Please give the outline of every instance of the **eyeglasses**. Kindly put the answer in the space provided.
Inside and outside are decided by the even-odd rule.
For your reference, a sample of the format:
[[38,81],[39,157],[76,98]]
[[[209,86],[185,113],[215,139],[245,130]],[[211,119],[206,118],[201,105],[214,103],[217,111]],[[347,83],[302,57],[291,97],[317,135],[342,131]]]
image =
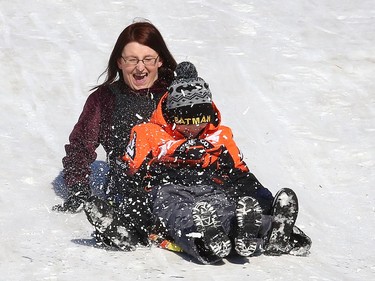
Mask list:
[[139,59],[134,57],[125,58],[122,56],[121,56],[123,59],[125,63],[125,64],[130,65],[137,65],[140,61],[146,66],[153,66],[155,65],[157,60],[160,57],[158,56],[155,58],[151,57],[147,57],[143,59]]

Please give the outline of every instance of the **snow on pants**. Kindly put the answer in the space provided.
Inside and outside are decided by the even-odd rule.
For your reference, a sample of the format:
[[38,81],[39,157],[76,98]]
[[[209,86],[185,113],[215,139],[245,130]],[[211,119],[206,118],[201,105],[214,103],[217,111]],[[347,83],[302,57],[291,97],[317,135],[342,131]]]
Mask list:
[[236,223],[235,212],[236,205],[228,200],[225,194],[213,186],[204,185],[188,186],[170,184],[154,187],[153,194],[153,212],[165,225],[170,235],[179,246],[183,249],[185,253],[189,254],[203,263],[208,264],[215,263],[221,259],[215,256],[210,256],[197,246],[197,239],[188,234],[198,233],[193,222],[192,213],[192,209],[197,202],[204,201],[210,203],[216,211],[226,234],[229,235]]

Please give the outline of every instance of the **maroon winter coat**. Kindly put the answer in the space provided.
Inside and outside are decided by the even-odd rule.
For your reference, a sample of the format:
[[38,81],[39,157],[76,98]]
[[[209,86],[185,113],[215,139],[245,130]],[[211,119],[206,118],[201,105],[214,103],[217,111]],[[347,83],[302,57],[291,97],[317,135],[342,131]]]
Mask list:
[[65,183],[69,188],[75,185],[89,185],[90,166],[97,158],[96,148],[101,144],[106,152],[110,167],[116,157],[124,154],[126,144],[128,143],[131,129],[134,125],[149,121],[150,116],[155,109],[161,97],[166,92],[172,77],[169,79],[158,79],[151,88],[136,91],[131,89],[122,81],[117,81],[108,86],[101,86],[88,97],[78,121],[69,137],[69,144],[65,145],[66,155],[61,162],[63,162]]

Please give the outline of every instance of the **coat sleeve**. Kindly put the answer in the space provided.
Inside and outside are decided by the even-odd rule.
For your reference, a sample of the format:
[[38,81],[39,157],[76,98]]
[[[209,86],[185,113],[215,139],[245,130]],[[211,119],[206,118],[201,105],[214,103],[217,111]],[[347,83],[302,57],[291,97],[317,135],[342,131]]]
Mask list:
[[239,170],[245,173],[249,172],[249,170],[246,164],[243,160],[243,157],[241,152],[237,146],[233,138],[233,134],[230,128],[222,125],[218,131],[220,132],[219,141],[225,148],[226,150],[222,152],[222,158],[221,156],[222,161],[221,165],[227,166],[226,168]]
[[[228,151],[227,152],[231,157],[224,157],[224,159],[227,159],[226,164],[229,164],[229,169],[231,164],[233,169],[230,169],[229,177],[231,182],[234,184],[229,191],[231,196],[239,197],[244,196],[251,196],[257,199],[261,206],[264,214],[270,214],[272,205],[273,199],[272,193],[259,182],[255,175],[250,172],[249,169],[243,160],[242,154],[241,153],[233,139],[232,131],[228,127],[224,127],[223,131],[224,132],[224,144]],[[227,160],[232,159],[233,163]]]
[[64,176],[65,182],[68,188],[77,185],[89,186],[89,177],[91,173],[90,164],[94,162],[97,156],[96,150],[99,145],[99,139],[101,119],[101,114],[99,96],[97,92],[94,92],[88,97],[78,121],[74,127],[69,137],[69,144],[65,145],[66,156],[62,159],[64,170]]
[[151,123],[146,123],[135,126],[131,131],[130,140],[126,148],[126,151],[122,158],[122,159],[127,165],[127,171],[124,171],[129,175],[133,175],[139,171],[141,167],[149,164],[149,162],[155,159],[159,156],[161,151],[160,144],[168,140],[169,136],[159,125]]

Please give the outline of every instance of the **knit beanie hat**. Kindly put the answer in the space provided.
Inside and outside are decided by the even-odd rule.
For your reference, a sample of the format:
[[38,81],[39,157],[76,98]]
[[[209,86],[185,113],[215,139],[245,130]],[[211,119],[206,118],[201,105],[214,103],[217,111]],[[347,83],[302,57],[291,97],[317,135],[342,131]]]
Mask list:
[[212,104],[212,95],[208,85],[203,79],[199,77],[195,66],[189,62],[183,62],[177,65],[175,72],[176,76],[168,89],[168,95],[166,99],[166,104],[164,113],[168,122],[177,124],[178,125],[186,125],[208,123],[214,121],[215,116]]

